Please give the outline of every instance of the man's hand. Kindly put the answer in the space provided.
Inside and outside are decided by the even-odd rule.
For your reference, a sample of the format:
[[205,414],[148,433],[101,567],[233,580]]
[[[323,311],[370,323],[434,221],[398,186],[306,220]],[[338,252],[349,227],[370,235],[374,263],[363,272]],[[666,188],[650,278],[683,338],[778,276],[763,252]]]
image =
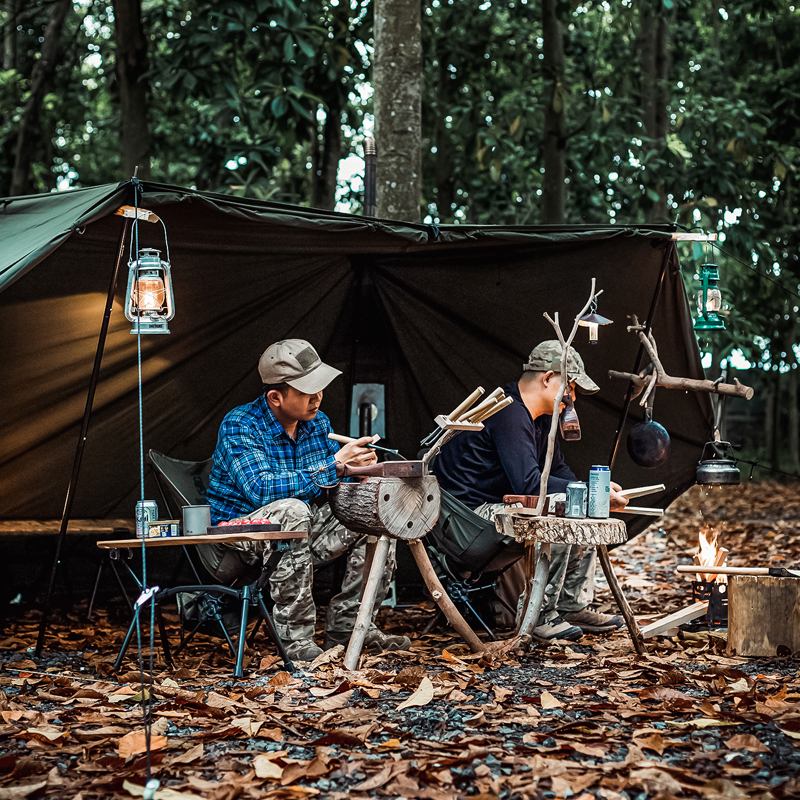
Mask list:
[[628,498],[621,495],[618,493],[623,489],[620,485],[612,481],[610,484],[610,511],[617,511],[625,507],[629,502]]
[[366,447],[365,445],[373,442],[373,436],[365,436],[342,446],[335,455],[335,459],[337,463],[337,472],[339,471],[338,464],[342,465],[346,464],[352,467],[358,467],[367,466],[377,462],[377,455],[374,449]]

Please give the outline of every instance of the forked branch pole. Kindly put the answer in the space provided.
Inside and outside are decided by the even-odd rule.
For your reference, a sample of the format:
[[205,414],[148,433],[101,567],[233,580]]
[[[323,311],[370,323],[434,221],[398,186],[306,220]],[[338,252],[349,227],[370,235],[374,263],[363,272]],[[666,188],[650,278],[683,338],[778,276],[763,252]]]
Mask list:
[[545,462],[541,477],[539,501],[536,506],[536,515],[541,515],[544,511],[544,505],[546,501],[547,485],[551,469],[558,426],[558,421],[561,403],[568,381],[567,368],[569,348],[577,332],[580,318],[586,313],[596,299],[604,291],[595,292],[596,279],[592,277],[590,296],[584,307],[576,316],[569,337],[565,339],[559,323],[559,316],[557,311],[553,320],[546,311],[544,316],[554,329],[562,349],[560,367],[560,386],[555,398],[554,403]]
[[754,395],[753,388],[743,385],[735,377],[733,385],[716,381],[668,376],[661,363],[652,331],[646,336],[644,326],[639,324],[637,317],[634,314],[631,318],[633,323],[627,328],[629,332],[636,332],[650,357],[653,369],[652,374],[644,370],[638,374],[609,370],[609,377],[630,380],[634,386],[633,399],[644,392],[639,404],[644,406],[652,389],[658,387],[742,397],[750,401]]

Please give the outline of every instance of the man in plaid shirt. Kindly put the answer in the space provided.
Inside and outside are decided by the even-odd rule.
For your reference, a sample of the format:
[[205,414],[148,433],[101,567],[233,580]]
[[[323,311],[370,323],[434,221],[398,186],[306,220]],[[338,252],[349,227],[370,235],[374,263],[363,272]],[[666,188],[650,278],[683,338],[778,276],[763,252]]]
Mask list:
[[[295,339],[276,342],[263,353],[258,365],[265,392],[254,401],[231,411],[221,424],[208,493],[213,525],[231,519],[268,518],[285,530],[307,530],[309,537],[291,541],[270,579],[270,592],[275,604],[273,614],[276,627],[292,660],[311,661],[324,651],[313,642],[316,611],[312,595],[313,566],[329,562],[347,553],[347,565],[340,592],[330,602],[327,613],[325,648],[348,643],[358,612],[367,536],[349,531],[334,518],[322,490],[337,484],[345,462],[356,467],[376,462],[375,451],[365,446],[368,436],[341,447],[327,438],[332,429],[328,417],[319,410],[324,388],[341,372],[324,363],[309,342]],[[230,583],[270,557],[269,542],[204,545],[201,556],[212,575],[222,583]],[[408,637],[383,634],[372,622],[364,646],[373,651],[406,649],[411,645]],[[374,606],[373,619],[388,590],[395,566],[393,539],[390,557]]]

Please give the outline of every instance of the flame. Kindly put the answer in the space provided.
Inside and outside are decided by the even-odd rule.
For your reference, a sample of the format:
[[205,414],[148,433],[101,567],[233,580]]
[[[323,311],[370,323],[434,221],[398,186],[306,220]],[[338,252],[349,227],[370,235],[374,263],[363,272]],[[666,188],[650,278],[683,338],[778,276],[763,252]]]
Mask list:
[[[698,555],[700,567],[706,567],[721,566],[716,562],[721,550],[717,543],[719,531],[708,526],[707,525],[705,530],[701,530],[699,534],[699,550]],[[727,575],[711,575],[705,576],[698,573],[698,580],[703,580],[707,579],[721,583],[727,583]]]

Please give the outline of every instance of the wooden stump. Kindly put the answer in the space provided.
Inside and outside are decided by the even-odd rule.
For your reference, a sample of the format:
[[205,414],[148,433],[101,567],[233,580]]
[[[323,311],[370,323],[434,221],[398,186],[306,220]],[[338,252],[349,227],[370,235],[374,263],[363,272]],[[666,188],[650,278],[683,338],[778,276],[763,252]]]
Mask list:
[[341,483],[329,492],[329,501],[334,516],[349,530],[376,536],[387,535],[397,539],[408,540],[419,539],[432,529],[438,519],[440,507],[440,491],[438,482],[433,475],[415,478],[371,477],[360,483]]
[[728,652],[743,656],[761,656],[776,657],[780,648],[782,656],[800,652],[800,578],[737,575],[730,577],[728,588]]
[[625,522],[615,519],[578,519],[563,517],[544,517],[503,513],[495,516],[495,524],[499,532],[512,536],[519,542],[546,542],[562,544],[591,545],[604,545],[627,542]]

